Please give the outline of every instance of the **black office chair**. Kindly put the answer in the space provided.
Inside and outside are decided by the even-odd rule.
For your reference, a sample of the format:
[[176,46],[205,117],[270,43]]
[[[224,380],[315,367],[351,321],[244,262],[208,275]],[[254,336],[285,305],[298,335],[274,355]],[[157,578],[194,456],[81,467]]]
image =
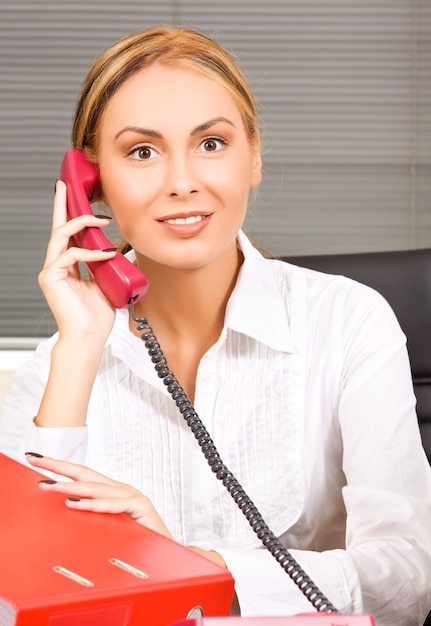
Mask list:
[[[431,464],[431,248],[405,251],[288,257],[281,257],[297,265],[332,274],[344,275],[372,287],[382,294],[391,305],[407,338],[407,343],[411,364],[413,381],[417,402],[417,411],[422,440],[428,459]],[[424,626],[431,626],[431,612],[425,621]]]
[[417,412],[424,448],[431,463],[431,249],[416,250],[330,255],[283,257],[282,258],[298,265],[333,274],[342,274],[374,288],[384,296],[392,307],[406,336],[411,364],[414,387],[417,400]]

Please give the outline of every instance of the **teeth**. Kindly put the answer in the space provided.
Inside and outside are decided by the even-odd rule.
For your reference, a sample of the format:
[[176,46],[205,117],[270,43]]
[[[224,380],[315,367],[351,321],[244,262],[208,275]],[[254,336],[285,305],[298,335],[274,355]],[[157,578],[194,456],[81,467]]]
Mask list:
[[170,219],[166,220],[167,223],[172,224],[192,224],[200,221],[205,218],[204,217],[203,215],[198,215],[194,216],[190,216],[186,218],[180,218]]

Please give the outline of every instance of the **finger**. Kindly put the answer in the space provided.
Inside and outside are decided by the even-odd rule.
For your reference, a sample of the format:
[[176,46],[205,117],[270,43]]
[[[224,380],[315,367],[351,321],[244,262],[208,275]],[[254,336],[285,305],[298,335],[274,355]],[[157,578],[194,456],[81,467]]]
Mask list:
[[69,498],[71,502],[81,502],[80,508],[87,510],[129,514],[135,516],[154,513],[154,508],[150,500],[139,491],[132,486],[112,480],[90,469],[86,474],[94,476],[99,479],[95,482],[76,480],[69,482],[47,478],[39,480],[39,487],[46,491],[61,493]]
[[90,250],[73,246],[68,248],[51,262],[46,264],[44,268],[45,270],[50,268],[63,270],[71,268],[79,262],[89,263],[93,262],[104,261],[114,257],[118,250],[114,248],[106,250]]
[[50,306],[55,306],[55,299],[58,295],[50,295],[50,290],[54,284],[65,285],[68,280],[79,281],[82,287],[88,288],[89,283],[94,283],[94,276],[89,272],[89,278],[82,277],[80,268],[78,264],[80,262],[88,264],[94,262],[103,262],[115,257],[117,251],[113,250],[109,251],[87,250],[79,248],[69,248],[66,252],[60,255],[55,261],[45,266],[39,274],[38,279],[39,284]]
[[75,481],[108,482],[106,483],[116,484],[116,482],[100,473],[85,466],[67,461],[46,457],[34,452],[26,452],[26,459],[32,466],[54,472],[56,474],[70,478]]
[[102,228],[111,222],[110,217],[98,217],[86,214],[64,223],[53,229],[48,245],[45,261],[45,266],[51,263],[65,250],[71,245],[71,241],[76,234],[89,227]]
[[131,486],[111,480],[101,475],[96,481],[89,481],[73,480],[73,482],[67,482],[43,479],[39,481],[40,487],[45,490],[61,493],[67,496],[74,496],[78,498],[99,499],[125,499],[143,495],[137,490]]
[[67,498],[65,502],[67,507],[82,510],[101,513],[120,514],[124,514],[131,517],[132,519],[141,518],[143,507],[138,505],[135,498],[101,498],[88,498],[71,496]]
[[152,530],[172,539],[174,539],[168,528],[163,521],[148,498],[141,494],[140,495],[128,498],[104,499],[105,498],[91,499],[79,499],[74,497],[66,499],[65,503],[67,507],[72,509],[100,513],[119,514],[123,514]]
[[66,223],[67,221],[67,210],[66,206],[67,192],[67,188],[65,183],[61,180],[57,180],[55,187],[54,204],[53,211],[52,228],[53,230]]

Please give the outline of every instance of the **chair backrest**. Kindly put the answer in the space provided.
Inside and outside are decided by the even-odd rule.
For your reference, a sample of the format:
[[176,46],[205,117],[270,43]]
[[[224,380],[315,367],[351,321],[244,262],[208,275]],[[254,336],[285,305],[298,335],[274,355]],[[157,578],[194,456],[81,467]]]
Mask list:
[[424,448],[431,463],[431,249],[426,249],[379,252],[308,256],[282,257],[283,260],[305,267],[332,274],[340,274],[354,279],[375,289],[383,295],[392,307],[406,336],[412,371],[413,382],[417,399],[417,412]]

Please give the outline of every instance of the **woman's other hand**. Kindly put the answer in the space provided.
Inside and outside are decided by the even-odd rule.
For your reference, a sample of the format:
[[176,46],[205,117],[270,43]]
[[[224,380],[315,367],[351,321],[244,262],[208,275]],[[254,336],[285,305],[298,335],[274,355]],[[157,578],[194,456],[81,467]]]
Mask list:
[[[71,482],[56,481],[46,478],[39,481],[41,489],[64,494],[66,498],[65,503],[68,508],[79,510],[115,514],[123,514],[152,530],[168,538],[173,539],[172,535],[155,508],[151,500],[134,487],[111,479],[100,473],[78,464],[42,456],[31,452],[26,452],[26,458],[33,467],[46,470],[65,477],[71,480]],[[215,551],[202,549],[195,546],[188,546],[190,549],[220,566],[226,568],[226,564],[220,554]]]
[[27,453],[26,458],[33,467],[46,470],[65,477],[71,479],[71,482],[54,481],[49,479],[41,479],[39,484],[41,489],[64,494],[66,498],[65,503],[68,508],[87,511],[126,515],[141,524],[167,537],[172,539],[172,535],[156,510],[150,499],[132,486],[113,480],[100,473],[83,466],[69,462]]

